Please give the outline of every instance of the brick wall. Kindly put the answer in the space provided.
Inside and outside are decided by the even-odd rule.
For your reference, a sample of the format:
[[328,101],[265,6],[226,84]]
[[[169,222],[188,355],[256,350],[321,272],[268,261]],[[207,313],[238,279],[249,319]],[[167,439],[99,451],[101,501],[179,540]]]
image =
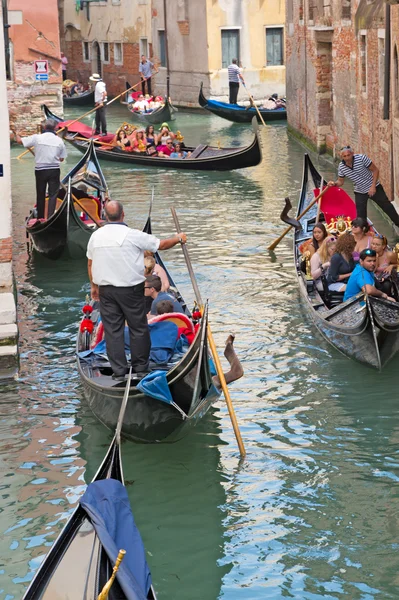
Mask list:
[[[115,96],[121,93],[125,87],[126,80],[132,85],[140,81],[139,71],[140,53],[139,43],[123,43],[123,65],[116,65],[114,55],[114,43],[109,43],[109,64],[102,62],[102,72],[103,78],[107,86],[107,91],[109,96]],[[68,59],[68,66],[67,75],[69,79],[81,81],[86,84],[92,72],[92,62],[83,62],[83,45],[81,41],[65,41],[65,54]]]

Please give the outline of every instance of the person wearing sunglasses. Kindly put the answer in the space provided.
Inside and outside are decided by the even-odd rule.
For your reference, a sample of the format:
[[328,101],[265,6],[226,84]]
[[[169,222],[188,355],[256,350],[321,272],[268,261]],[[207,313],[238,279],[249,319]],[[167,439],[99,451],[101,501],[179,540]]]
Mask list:
[[158,156],[170,158],[170,155],[174,152],[174,148],[172,139],[171,138],[167,138],[164,144],[161,144],[157,146],[157,148]]
[[389,296],[384,292],[376,288],[374,272],[376,267],[376,252],[372,249],[365,249],[360,252],[359,264],[355,268],[351,275],[347,284],[344,296],[344,302],[355,296],[363,291],[365,294],[395,302],[395,299]]
[[336,181],[329,181],[327,186],[333,186],[342,187],[346,178],[349,178],[354,184],[354,188],[357,216],[367,220],[367,204],[369,197],[384,211],[394,224],[395,233],[399,236],[399,216],[395,208],[388,198],[381,183],[378,178],[379,174],[379,169],[366,154],[355,154],[353,150],[350,146],[344,146],[341,150],[341,160],[338,170],[338,177]]

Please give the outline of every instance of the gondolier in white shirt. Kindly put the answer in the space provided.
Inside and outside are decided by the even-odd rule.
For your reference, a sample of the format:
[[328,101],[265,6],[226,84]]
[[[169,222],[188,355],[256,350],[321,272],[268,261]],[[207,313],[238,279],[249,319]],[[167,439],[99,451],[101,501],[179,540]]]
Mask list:
[[101,132],[104,136],[107,134],[106,111],[107,94],[106,85],[99,74],[95,73],[89,78],[91,82],[96,82],[94,96],[95,106],[98,107],[95,114],[95,134],[99,136]]
[[229,92],[229,104],[237,104],[237,100],[240,80],[244,85],[245,84],[244,80],[241,74],[241,70],[238,65],[238,60],[234,58],[228,68]]
[[179,243],[186,243],[187,237],[185,233],[163,240],[129,227],[124,222],[123,204],[116,201],[110,201],[104,206],[108,223],[95,231],[90,238],[87,249],[88,267],[92,300],[100,300],[100,311],[103,324],[108,357],[113,371],[113,379],[123,380],[128,370],[124,344],[124,329],[126,320],[129,330],[132,368],[138,377],[142,377],[148,372],[150,348],[150,341],[144,292],[145,279],[144,272],[144,250],[154,252],[171,248]]
[[145,90],[146,83],[149,96],[151,96],[152,92],[151,88],[152,74],[152,69],[154,68],[154,64],[142,54],[141,59],[139,66],[139,71],[142,81],[142,93],[144,97],[146,93]]
[[354,188],[357,216],[367,219],[367,203],[369,198],[375,202],[385,213],[390,218],[394,225],[396,234],[399,234],[399,216],[393,205],[389,200],[382,185],[378,179],[379,174],[379,170],[369,157],[363,154],[355,154],[350,146],[346,146],[341,149],[341,160],[338,170],[338,180],[328,182],[329,186],[343,187],[345,177],[349,178],[354,184]]
[[54,119],[47,119],[42,126],[43,130],[43,134],[37,134],[27,137],[22,137],[16,132],[13,133],[13,140],[27,148],[34,148],[35,162],[36,196],[36,202],[37,218],[42,220],[45,216],[45,204],[46,192],[47,186],[49,199],[48,204],[47,219],[55,212],[57,198],[60,187],[60,164],[67,157],[67,152],[63,140],[56,134],[55,130],[58,124]]

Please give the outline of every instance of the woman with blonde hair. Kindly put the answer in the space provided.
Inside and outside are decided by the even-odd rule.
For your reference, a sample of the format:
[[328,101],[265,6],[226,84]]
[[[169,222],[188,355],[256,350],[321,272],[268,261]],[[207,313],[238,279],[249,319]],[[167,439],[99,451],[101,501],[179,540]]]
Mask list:
[[324,239],[317,251],[313,255],[310,262],[311,270],[311,274],[316,286],[319,291],[323,291],[323,285],[321,279],[322,273],[330,267],[330,260],[335,251],[336,244],[337,240],[334,236],[330,236]]
[[156,262],[153,253],[150,251],[144,251],[144,258],[145,276],[153,275],[157,275],[161,280],[162,287],[161,290],[163,292],[169,290],[170,286],[169,280],[165,270],[158,264]]

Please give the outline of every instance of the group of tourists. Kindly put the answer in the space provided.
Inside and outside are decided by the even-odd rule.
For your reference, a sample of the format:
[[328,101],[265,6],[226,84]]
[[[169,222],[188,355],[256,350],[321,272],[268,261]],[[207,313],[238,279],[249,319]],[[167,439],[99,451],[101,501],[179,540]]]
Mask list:
[[144,129],[135,129],[130,132],[126,126],[122,126],[117,132],[110,145],[115,146],[126,152],[133,152],[166,158],[184,159],[192,153],[185,151],[184,138],[178,130],[175,134],[170,127],[165,121],[156,132],[154,125],[149,125]]

